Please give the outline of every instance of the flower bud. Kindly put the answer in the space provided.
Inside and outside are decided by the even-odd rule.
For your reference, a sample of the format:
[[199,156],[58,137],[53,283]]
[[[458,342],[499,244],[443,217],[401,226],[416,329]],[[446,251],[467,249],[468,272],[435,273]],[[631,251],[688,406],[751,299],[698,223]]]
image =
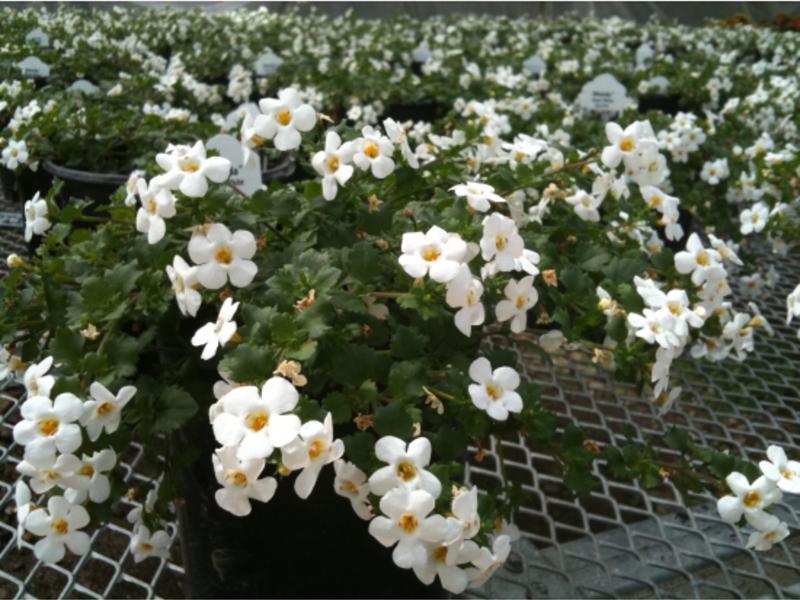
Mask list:
[[18,255],[15,253],[8,256],[7,260],[7,264],[10,269],[26,268],[29,267],[28,263]]

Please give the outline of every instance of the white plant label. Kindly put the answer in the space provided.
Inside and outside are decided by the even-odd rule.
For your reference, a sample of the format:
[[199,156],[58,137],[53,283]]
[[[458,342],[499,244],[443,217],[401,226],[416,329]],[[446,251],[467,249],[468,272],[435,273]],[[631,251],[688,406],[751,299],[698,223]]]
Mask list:
[[78,79],[67,89],[74,90],[78,90],[86,94],[92,94],[98,92],[99,88],[86,79]]
[[644,66],[646,60],[652,58],[654,55],[654,51],[652,47],[647,43],[643,43],[637,48],[636,53],[636,60],[637,66]]
[[259,168],[245,168],[244,163],[243,154],[241,146],[237,139],[227,134],[219,134],[210,139],[206,145],[207,148],[217,150],[221,156],[227,159],[232,163],[229,182],[238,188],[244,193],[249,196],[262,187],[262,182],[261,173]]
[[230,131],[231,130],[237,129],[240,121],[249,112],[254,118],[261,114],[258,106],[254,103],[246,103],[241,105],[235,110],[230,113],[226,118],[226,130]]
[[530,72],[533,75],[539,75],[546,70],[546,62],[540,57],[535,55],[530,57],[523,62],[523,68]]
[[429,48],[423,45],[420,45],[412,51],[412,61],[418,63],[424,63],[431,57],[432,53]]
[[50,67],[40,59],[34,56],[31,56],[16,65],[22,70],[23,76],[29,79],[40,79],[49,77],[50,73]]
[[596,112],[622,112],[624,108],[624,103],[626,96],[626,90],[624,86],[615,79],[613,75],[606,73],[598,76],[583,86],[582,90],[579,97],[580,105],[588,110]]
[[26,42],[31,40],[37,42],[40,46],[45,47],[49,46],[49,37],[42,29],[38,28],[32,31],[26,35]]
[[282,58],[270,51],[260,57],[255,64],[255,72],[257,76],[266,77],[272,76],[276,74],[280,65],[284,62]]
[[669,85],[669,82],[667,78],[663,76],[656,76],[648,81],[648,88],[657,88],[657,93],[662,94],[666,93]]

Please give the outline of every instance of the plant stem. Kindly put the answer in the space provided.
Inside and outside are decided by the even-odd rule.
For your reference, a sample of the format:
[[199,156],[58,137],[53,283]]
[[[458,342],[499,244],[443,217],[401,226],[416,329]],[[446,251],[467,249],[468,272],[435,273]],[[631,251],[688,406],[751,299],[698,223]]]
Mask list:
[[496,444],[500,467],[504,485],[503,486],[504,492],[506,496],[506,500],[508,500],[509,481],[506,468],[503,445],[501,440],[496,437],[494,437]]
[[468,404],[468,401],[461,399],[441,391],[437,389],[432,388],[428,388],[431,392],[438,397],[444,398],[444,399],[455,403],[465,405],[463,404]]
[[374,297],[381,298],[398,298],[402,297],[406,295],[406,293],[394,292],[376,292],[374,291],[369,293],[369,295]]

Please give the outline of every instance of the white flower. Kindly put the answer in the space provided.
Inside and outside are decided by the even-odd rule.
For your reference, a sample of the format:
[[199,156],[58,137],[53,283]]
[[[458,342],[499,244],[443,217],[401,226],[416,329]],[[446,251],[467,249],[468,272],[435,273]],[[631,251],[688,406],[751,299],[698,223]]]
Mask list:
[[506,299],[499,302],[496,307],[496,315],[499,322],[511,321],[511,331],[515,333],[522,333],[527,327],[527,311],[538,302],[538,292],[533,286],[533,276],[529,276],[518,281],[511,279],[504,288]]
[[493,187],[489,185],[473,182],[468,182],[465,184],[456,185],[450,188],[458,197],[466,197],[468,205],[477,212],[487,212],[491,207],[490,202],[502,203],[506,203],[506,199],[496,193]]
[[786,492],[796,494],[800,494],[800,462],[788,460],[784,449],[775,445],[770,445],[767,450],[767,455],[770,461],[762,461],[758,464],[763,474],[770,479],[775,482],[780,489]]
[[371,511],[368,498],[369,488],[369,484],[365,473],[358,468],[355,464],[339,459],[334,462],[334,467],[336,475],[334,483],[334,488],[337,494],[350,500],[354,510],[359,517],[365,520],[370,520],[374,516]]
[[778,489],[774,481],[765,476],[758,478],[753,484],[749,483],[746,476],[737,472],[733,472],[725,479],[734,496],[728,495],[718,499],[717,507],[723,521],[730,523],[737,523],[743,515],[752,524],[758,528],[758,524],[764,516],[763,508],[781,500],[782,494]]
[[157,531],[151,536],[147,527],[143,525],[139,525],[131,540],[130,547],[135,563],[139,563],[150,557],[158,557],[167,560],[169,559],[169,553],[168,548],[171,542],[169,534],[165,531],[161,530]]
[[491,551],[484,547],[480,548],[480,555],[471,561],[480,571],[469,573],[474,576],[471,577],[470,584],[476,587],[483,585],[493,574],[497,569],[503,566],[511,551],[510,540],[509,535],[500,535],[495,538]]
[[772,515],[767,515],[759,524],[758,531],[751,533],[747,543],[746,548],[752,548],[758,551],[767,551],[771,549],[773,545],[785,539],[789,534],[788,524],[780,521],[779,517]]
[[125,386],[119,390],[116,396],[98,382],[93,382],[89,389],[90,399],[83,404],[83,410],[81,420],[81,424],[86,428],[89,439],[94,441],[98,439],[103,429],[110,434],[114,433],[119,427],[122,409],[130,401],[137,391],[134,386]]
[[657,141],[649,122],[636,121],[623,130],[617,123],[612,122],[606,123],[606,133],[611,145],[604,148],[601,159],[604,165],[611,168],[616,168],[624,158],[633,157],[642,152],[646,147],[657,146]]
[[280,377],[271,377],[263,386],[260,394],[256,386],[244,386],[235,388],[223,397],[221,401],[224,411],[216,417],[213,423],[214,434],[218,442],[226,446],[238,446],[238,457],[242,460],[251,460],[267,458],[275,448],[281,448],[295,440],[301,429],[300,417],[288,413],[296,407],[299,397],[297,390],[290,382]]
[[300,133],[311,130],[316,125],[316,112],[311,105],[303,103],[297,90],[290,88],[279,90],[277,99],[270,98],[262,99],[258,104],[263,115],[256,117],[253,127],[258,136],[265,139],[274,139],[275,148],[284,151],[296,149],[301,145],[302,139]]
[[722,259],[720,254],[715,250],[708,250],[704,248],[697,233],[692,233],[687,241],[686,250],[677,253],[674,258],[675,266],[679,273],[685,274],[692,273],[692,282],[699,287],[706,280],[718,281],[725,278],[726,272],[720,263]]
[[101,503],[108,499],[111,490],[109,477],[105,474],[112,470],[116,464],[117,456],[113,449],[105,449],[99,452],[95,452],[91,457],[84,455],[79,469],[71,476],[66,478],[61,486],[71,488],[65,491],[64,497],[74,504],[82,504],[88,498],[95,503]]
[[355,150],[353,160],[357,166],[363,170],[371,169],[373,176],[380,180],[387,177],[394,171],[395,165],[392,156],[394,148],[390,140],[368,125],[362,129],[363,138],[358,139],[353,142]]
[[513,220],[498,213],[493,213],[483,219],[483,236],[480,242],[483,258],[488,261],[494,258],[498,270],[504,272],[513,271],[516,266],[516,258],[522,254],[524,249],[524,241],[517,231],[516,225]]
[[32,496],[29,488],[22,480],[18,480],[15,486],[15,494],[16,514],[18,522],[17,533],[17,545],[18,549],[22,549],[22,537],[24,532],[26,519],[30,512],[38,508],[31,502]]
[[432,448],[429,439],[422,437],[415,439],[407,446],[403,440],[393,436],[384,436],[375,443],[375,453],[378,459],[389,464],[375,472],[369,479],[369,484],[371,492],[379,496],[383,496],[393,489],[398,487],[410,490],[423,490],[437,499],[441,492],[441,483],[437,477],[425,469],[430,462]]
[[299,433],[300,437],[282,448],[282,461],[284,466],[292,470],[303,469],[295,481],[294,489],[300,498],[305,499],[309,496],[317,480],[322,467],[341,458],[344,452],[344,444],[341,439],[333,440],[333,427],[332,416],[329,412],[325,418],[324,424],[318,421],[310,421],[302,425]]
[[55,377],[51,375],[46,375],[52,366],[53,360],[51,355],[37,364],[31,364],[27,369],[24,375],[23,380],[27,393],[28,397],[39,396],[43,396],[49,398],[52,389],[55,383]]
[[208,227],[206,233],[193,236],[189,243],[188,249],[191,260],[198,265],[197,280],[205,287],[213,290],[222,288],[230,277],[231,285],[241,288],[250,284],[258,270],[256,264],[249,259],[255,255],[257,248],[255,237],[249,231],[239,230],[232,234],[226,226],[220,223],[214,223]]
[[787,326],[791,323],[793,317],[800,317],[800,284],[798,284],[794,290],[787,296]]
[[208,190],[207,178],[216,183],[221,183],[227,180],[230,174],[231,164],[229,160],[221,157],[215,157],[207,158],[206,150],[202,141],[197,141],[194,146],[190,148],[180,147],[172,153],[160,153],[156,155],[156,161],[167,173],[158,179],[161,184],[171,190],[180,190],[184,195],[195,198],[204,197]]
[[629,325],[636,330],[635,335],[643,339],[649,343],[657,343],[662,347],[667,349],[679,346],[680,342],[674,330],[677,328],[678,321],[672,313],[668,310],[662,310],[654,311],[650,309],[644,309],[644,316],[634,313],[630,313],[627,320]]
[[[447,517],[448,523],[454,525],[448,532],[448,536],[443,545],[452,546],[454,550],[459,548],[464,540],[469,540],[480,532],[480,516],[478,512],[478,487],[474,485],[470,491],[460,493],[453,499],[451,507],[451,515]],[[453,556],[448,556],[447,564],[455,564],[455,552]]]
[[576,215],[583,220],[597,222],[601,219],[597,209],[602,202],[602,198],[590,195],[582,190],[578,190],[576,193],[564,199],[574,207]]
[[215,475],[218,482],[224,487],[216,491],[215,498],[220,507],[237,516],[247,516],[251,511],[250,498],[263,502],[268,502],[273,496],[277,487],[277,481],[272,477],[258,478],[265,466],[264,460],[258,459],[241,461],[237,456],[237,448],[233,446],[227,446],[216,450],[212,458]]
[[435,497],[423,490],[410,490],[403,488],[398,488],[389,492],[381,499],[380,506],[381,510],[386,516],[378,516],[370,522],[369,531],[383,546],[388,547],[398,543],[393,552],[393,559],[396,565],[405,569],[422,566],[427,562],[428,553],[424,541],[437,543],[443,541],[447,531],[446,519],[440,515],[427,516],[435,507]]
[[437,226],[433,226],[427,233],[415,232],[403,234],[401,249],[403,253],[398,260],[400,264],[409,275],[418,279],[429,273],[432,279],[440,283],[445,283],[455,278],[459,271],[461,262],[467,253],[467,244],[456,234],[449,233]]
[[[35,493],[43,493],[58,485],[66,487],[69,480],[81,467],[81,461],[75,456],[71,454],[62,454],[57,456],[53,453],[46,456],[34,458],[27,457],[17,465],[17,471],[31,478],[30,484]],[[77,485],[83,485],[79,481]]]
[[137,212],[136,219],[136,227],[137,231],[148,234],[148,243],[155,244],[163,238],[166,232],[166,224],[164,219],[173,217],[176,213],[175,198],[171,191],[162,186],[162,181],[158,177],[151,179],[149,186],[144,180],[140,178],[138,192],[142,205]]
[[34,549],[35,554],[38,559],[48,563],[54,563],[59,561],[65,556],[65,546],[76,555],[84,555],[90,550],[90,538],[86,533],[78,530],[89,524],[90,520],[88,513],[82,506],[73,505],[65,498],[56,496],[49,499],[47,510],[41,509],[33,511],[29,514],[26,520],[26,529],[37,536],[45,536],[35,544]]
[[352,176],[355,170],[350,164],[355,150],[351,142],[342,144],[340,136],[335,131],[328,131],[326,135],[325,150],[315,154],[312,159],[312,167],[323,177],[322,181],[323,197],[329,201],[335,198],[339,186],[343,186]]
[[411,149],[409,145],[405,128],[390,118],[386,118],[383,123],[384,127],[391,142],[400,146],[401,153],[411,167],[415,169],[419,168],[419,163],[417,157]]
[[205,346],[201,356],[202,360],[208,360],[216,355],[218,348],[226,344],[233,336],[236,332],[237,328],[236,322],[232,321],[240,303],[233,303],[232,298],[227,297],[221,308],[217,319],[215,323],[208,323],[202,326],[194,335],[191,341],[193,346]]
[[769,207],[762,202],[758,202],[752,206],[752,208],[743,210],[740,216],[740,232],[744,235],[751,233],[758,233],[762,231],[766,225],[769,218]]
[[155,514],[154,508],[157,500],[157,489],[151,489],[147,494],[144,505],[133,508],[128,514],[126,518],[128,522],[134,525],[133,529],[134,533],[141,525],[143,512],[147,512],[149,514]]
[[426,542],[424,545],[427,551],[427,560],[423,565],[414,567],[414,572],[423,583],[430,585],[438,574],[442,587],[453,594],[462,594],[469,584],[468,570],[460,568],[456,565],[470,562],[480,556],[480,548],[473,542],[469,541],[457,546],[451,546],[435,543]]
[[2,152],[2,160],[0,160],[8,170],[14,170],[21,164],[26,164],[30,155],[27,150],[26,142],[22,140],[9,139],[8,145]]
[[449,306],[462,309],[455,314],[454,320],[456,327],[465,335],[469,337],[472,332],[472,327],[483,325],[485,318],[485,309],[480,300],[485,288],[480,281],[473,277],[467,265],[461,265],[459,274],[447,284],[447,290],[446,301]]
[[199,284],[197,277],[198,266],[189,266],[183,258],[176,254],[173,260],[173,265],[167,265],[166,271],[176,295],[176,299],[180,310],[183,315],[187,315],[196,316],[198,310],[202,302],[200,292],[193,287]]
[[39,199],[40,193],[37,191],[33,198],[25,202],[24,212],[26,221],[25,224],[25,240],[30,242],[34,234],[41,235],[53,225],[49,220],[47,204],[45,200]]
[[136,195],[139,189],[139,182],[145,174],[143,171],[137,170],[133,170],[130,174],[126,184],[126,197],[124,202],[126,206],[131,207],[135,206],[136,202]]
[[80,427],[75,422],[80,418],[83,411],[83,402],[71,393],[62,393],[54,400],[41,396],[35,396],[27,399],[22,405],[20,411],[24,420],[14,426],[13,435],[16,442],[25,446],[25,460],[36,460],[52,456],[56,450],[64,454],[69,454],[77,450],[81,443]]
[[517,372],[509,367],[500,367],[493,372],[489,360],[483,357],[478,357],[470,366],[469,375],[478,385],[472,384],[468,388],[473,404],[478,408],[486,411],[488,415],[497,420],[504,421],[508,418],[509,412],[521,412],[523,405],[520,395],[515,390],[520,386],[520,378]]

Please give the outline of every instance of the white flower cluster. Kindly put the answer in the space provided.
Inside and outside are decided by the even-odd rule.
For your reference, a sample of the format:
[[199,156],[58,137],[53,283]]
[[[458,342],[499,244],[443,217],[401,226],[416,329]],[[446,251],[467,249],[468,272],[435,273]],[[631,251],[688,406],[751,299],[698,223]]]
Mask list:
[[761,461],[759,465],[762,475],[751,484],[743,473],[734,472],[727,476],[726,482],[732,493],[719,499],[717,505],[721,518],[728,523],[737,523],[744,517],[748,523],[756,529],[750,536],[746,547],[761,551],[766,551],[789,535],[788,524],[765,510],[782,499],[783,493],[800,494],[800,462],[788,460],[786,453],[781,447],[773,445],[767,449],[768,460]]
[[670,130],[661,130],[658,134],[659,149],[670,151],[672,161],[676,163],[687,163],[690,154],[699,151],[699,147],[707,140],[707,136],[703,129],[696,124],[697,116],[692,113],[678,112],[670,126]]

